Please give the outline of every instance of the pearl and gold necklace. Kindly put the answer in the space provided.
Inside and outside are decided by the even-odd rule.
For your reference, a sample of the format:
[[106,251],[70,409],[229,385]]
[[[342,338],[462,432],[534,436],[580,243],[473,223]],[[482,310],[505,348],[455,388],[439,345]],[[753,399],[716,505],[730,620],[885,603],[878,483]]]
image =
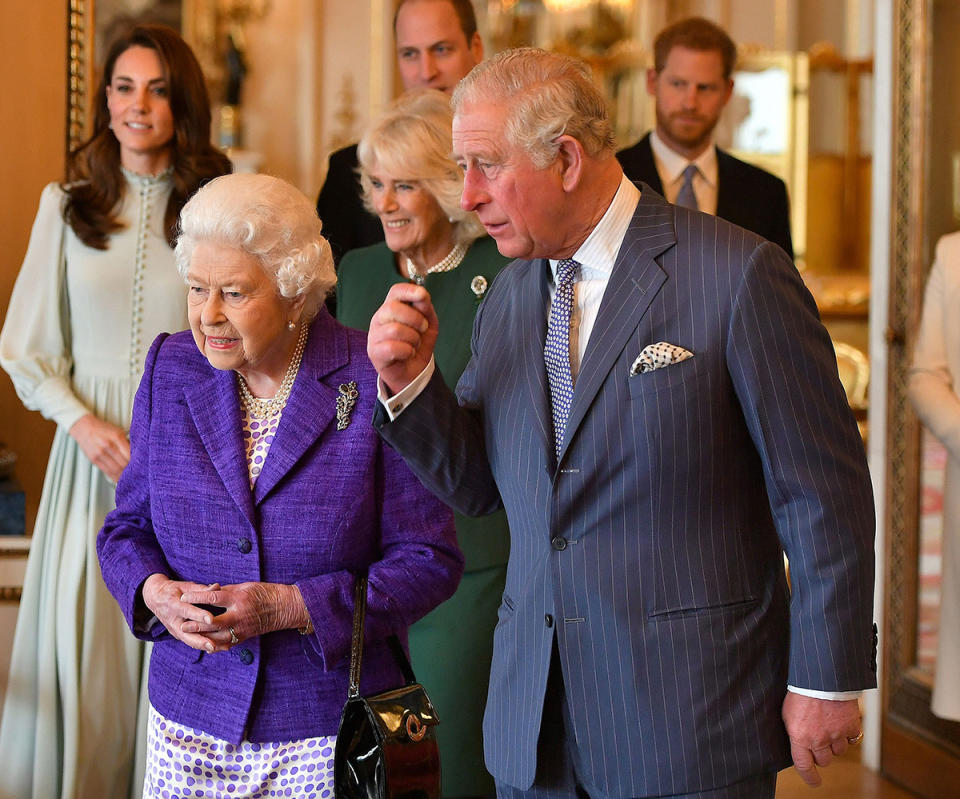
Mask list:
[[421,286],[424,282],[426,275],[442,272],[450,271],[458,266],[461,262],[466,254],[467,248],[465,244],[460,243],[455,245],[451,252],[436,264],[428,268],[424,273],[420,273],[410,258],[406,258],[406,267],[409,279]]
[[278,392],[274,397],[267,399],[258,398],[253,396],[243,376],[238,372],[236,373],[239,392],[241,401],[248,414],[255,419],[265,419],[279,414],[284,408],[288,400],[299,369],[307,338],[308,328],[306,324],[302,324],[295,349],[290,363],[282,380]]

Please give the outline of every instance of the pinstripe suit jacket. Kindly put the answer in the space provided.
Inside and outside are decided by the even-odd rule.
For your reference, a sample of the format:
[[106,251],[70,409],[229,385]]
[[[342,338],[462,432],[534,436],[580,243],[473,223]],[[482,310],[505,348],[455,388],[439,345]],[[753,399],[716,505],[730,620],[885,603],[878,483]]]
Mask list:
[[[823,690],[861,689],[875,686],[875,648],[872,624],[874,507],[863,447],[839,382],[832,347],[808,292],[782,249],[720,219],[671,206],[646,186],[609,280],[582,363],[559,463],[555,460],[543,352],[548,304],[548,262],[515,261],[498,276],[476,318],[472,359],[453,396],[439,377],[392,423],[379,411],[376,424],[430,488],[464,513],[484,513],[504,503],[512,535],[507,582],[500,610],[484,729],[486,762],[495,778],[523,789],[531,785],[552,640],[557,637],[568,702],[588,779],[611,796],[638,797],[709,789],[790,764],[789,749],[780,711],[787,684]],[[683,346],[696,355],[683,363],[630,377],[630,365],[646,345],[662,340]],[[793,602],[785,583],[781,546],[792,560]]]

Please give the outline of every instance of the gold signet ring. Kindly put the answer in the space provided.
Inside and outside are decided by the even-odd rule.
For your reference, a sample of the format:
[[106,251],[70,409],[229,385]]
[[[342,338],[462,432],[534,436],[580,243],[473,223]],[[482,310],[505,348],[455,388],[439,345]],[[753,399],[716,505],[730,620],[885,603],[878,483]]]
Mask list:
[[850,745],[855,745],[859,744],[863,740],[864,734],[862,730],[854,737],[848,737],[847,740]]

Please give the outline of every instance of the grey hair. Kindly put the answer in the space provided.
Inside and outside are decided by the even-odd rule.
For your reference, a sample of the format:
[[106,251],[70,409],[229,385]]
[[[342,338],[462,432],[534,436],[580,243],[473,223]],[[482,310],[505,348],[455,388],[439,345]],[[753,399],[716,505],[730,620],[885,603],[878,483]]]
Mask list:
[[435,89],[422,89],[408,92],[393,102],[372,124],[358,144],[359,171],[365,207],[376,215],[371,196],[372,188],[370,173],[378,168],[387,172],[396,179],[406,179],[417,182],[435,198],[443,213],[453,223],[455,242],[468,245],[485,233],[484,229],[476,215],[461,208],[460,201],[463,185],[463,172],[452,159],[452,113],[449,96]]
[[502,103],[509,105],[503,132],[508,142],[523,149],[537,168],[544,168],[556,158],[559,150],[556,140],[563,133],[579,140],[588,156],[595,157],[615,152],[616,142],[605,99],[593,81],[589,67],[580,59],[535,48],[525,47],[504,51],[476,66],[455,88],[452,98],[453,113],[459,113],[463,106],[480,102]]
[[174,252],[177,268],[182,278],[186,281],[194,248],[201,242],[213,242],[239,249],[257,258],[264,270],[274,283],[280,296],[290,300],[304,295],[303,320],[312,319],[336,281],[331,249],[321,234],[322,225],[312,202],[295,187],[279,178],[260,174],[236,173],[219,177],[204,185],[184,206],[180,214],[179,233]]

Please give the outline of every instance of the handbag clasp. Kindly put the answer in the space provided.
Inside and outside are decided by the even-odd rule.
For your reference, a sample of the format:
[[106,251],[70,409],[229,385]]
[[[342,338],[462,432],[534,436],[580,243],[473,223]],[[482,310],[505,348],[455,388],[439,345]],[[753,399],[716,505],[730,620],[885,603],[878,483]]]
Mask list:
[[412,741],[417,742],[421,741],[425,736],[428,728],[423,724],[417,715],[413,713],[408,713],[405,720],[405,727],[407,734]]

